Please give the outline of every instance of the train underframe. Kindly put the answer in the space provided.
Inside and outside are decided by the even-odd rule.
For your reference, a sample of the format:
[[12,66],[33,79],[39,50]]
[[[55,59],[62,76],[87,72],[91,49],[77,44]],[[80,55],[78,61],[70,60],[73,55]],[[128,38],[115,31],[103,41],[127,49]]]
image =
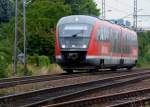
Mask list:
[[136,65],[137,61],[136,59],[128,59],[124,58],[118,59],[120,58],[106,57],[108,58],[101,56],[99,58],[97,57],[91,56],[87,56],[87,51],[62,51],[61,53],[62,55],[57,59],[57,63],[67,72],[72,73],[74,69],[75,70],[83,70],[96,71],[100,69],[110,69],[115,70],[120,68],[124,68],[131,69]]

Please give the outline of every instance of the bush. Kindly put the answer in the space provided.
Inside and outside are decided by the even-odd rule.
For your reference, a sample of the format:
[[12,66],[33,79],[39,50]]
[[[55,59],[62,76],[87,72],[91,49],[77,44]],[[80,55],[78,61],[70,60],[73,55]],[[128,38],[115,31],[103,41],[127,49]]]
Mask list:
[[2,56],[0,56],[0,78],[6,78],[7,76],[7,70],[6,69],[8,65],[7,62],[6,58]]
[[38,59],[38,55],[34,55],[36,56],[29,56],[28,59],[28,64],[32,64],[38,66],[39,66],[38,61],[39,63]]
[[36,56],[29,56],[28,59],[28,63],[31,64],[38,66],[48,66],[50,63],[51,62],[48,56],[40,56],[34,55]]
[[48,66],[50,63],[50,61],[48,57],[46,56],[40,56],[38,57],[39,65],[40,66]]

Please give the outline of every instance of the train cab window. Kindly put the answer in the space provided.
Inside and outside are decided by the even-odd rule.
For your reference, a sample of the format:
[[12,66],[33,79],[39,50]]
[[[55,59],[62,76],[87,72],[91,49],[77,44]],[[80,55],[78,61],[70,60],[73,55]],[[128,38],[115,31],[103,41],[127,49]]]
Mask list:
[[90,37],[90,35],[92,31],[92,25],[88,24],[76,24],[72,23],[70,24],[63,24],[59,26],[59,37],[71,37],[75,35],[78,37]]

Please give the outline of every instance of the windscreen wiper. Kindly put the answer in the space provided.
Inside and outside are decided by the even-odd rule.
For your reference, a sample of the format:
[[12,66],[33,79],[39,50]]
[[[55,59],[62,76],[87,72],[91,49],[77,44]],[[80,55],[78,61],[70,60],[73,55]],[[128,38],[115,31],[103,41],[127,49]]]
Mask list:
[[83,33],[83,30],[81,30],[81,31],[76,33],[71,36],[73,37],[77,37],[78,34]]

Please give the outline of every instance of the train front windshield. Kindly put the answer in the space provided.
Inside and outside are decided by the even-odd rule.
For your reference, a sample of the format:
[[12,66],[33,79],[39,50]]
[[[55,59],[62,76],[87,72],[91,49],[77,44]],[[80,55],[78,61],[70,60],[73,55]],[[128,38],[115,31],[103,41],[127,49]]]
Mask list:
[[89,42],[92,29],[92,25],[84,24],[61,24],[63,25],[59,25],[59,38],[60,46],[61,48],[70,49],[68,48],[72,49],[73,48],[78,49],[85,48],[85,50],[88,46],[88,44]]
[[92,31],[92,26],[91,26],[87,24],[62,24],[64,25],[60,25],[59,28],[59,37],[90,37],[91,29]]

